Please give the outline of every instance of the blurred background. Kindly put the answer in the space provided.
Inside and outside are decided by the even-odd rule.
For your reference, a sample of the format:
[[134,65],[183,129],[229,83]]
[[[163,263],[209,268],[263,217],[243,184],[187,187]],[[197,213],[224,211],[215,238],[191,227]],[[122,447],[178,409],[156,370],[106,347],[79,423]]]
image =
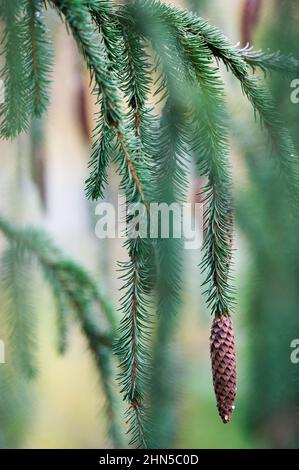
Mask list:
[[[268,157],[269,143],[254,120],[253,113],[242,93],[239,84],[223,69],[231,123],[231,153],[237,211],[234,274],[238,300],[234,321],[236,330],[238,361],[238,398],[232,422],[224,427],[217,414],[209,361],[209,332],[211,319],[201,294],[199,269],[200,253],[192,251],[187,252],[184,286],[184,300],[175,352],[178,364],[174,384],[178,389],[176,405],[178,423],[173,445],[179,448],[272,448],[299,447],[299,365],[291,362],[291,341],[299,336],[299,293],[298,238],[288,217],[288,204],[281,195],[279,182]],[[49,112],[42,120],[33,122],[29,135],[22,135],[12,142],[0,142],[1,167],[0,178],[0,212],[20,225],[32,224],[45,227],[58,245],[89,269],[117,306],[119,298],[116,261],[124,258],[121,240],[98,240],[95,235],[95,206],[86,200],[84,190],[93,124],[94,103],[89,91],[89,78],[73,40],[55,15],[49,12],[48,21],[55,45],[55,63]],[[0,448],[104,448],[110,445],[105,432],[106,424],[102,411],[103,399],[94,368],[83,337],[73,326],[68,353],[62,358],[55,353],[54,302],[42,280],[33,272],[38,319],[39,376],[31,384],[18,377],[10,378],[9,363],[0,365]],[[232,43],[251,44],[256,48],[270,49],[293,54],[299,58],[299,4],[294,0],[189,0],[173,3],[191,9],[222,30]],[[274,74],[266,79],[285,122],[289,127],[299,152],[299,104],[291,103],[290,79]],[[117,196],[117,178],[111,169],[107,200]],[[194,193],[190,193],[190,201],[194,199],[198,182],[194,181]]]

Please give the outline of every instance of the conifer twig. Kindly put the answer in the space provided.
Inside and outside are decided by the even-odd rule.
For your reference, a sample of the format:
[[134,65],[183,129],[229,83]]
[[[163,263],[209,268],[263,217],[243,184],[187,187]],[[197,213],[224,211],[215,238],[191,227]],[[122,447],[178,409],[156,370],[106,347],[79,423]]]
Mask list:
[[52,46],[48,38],[46,28],[43,19],[43,4],[42,0],[28,0],[26,13],[28,14],[28,32],[27,39],[23,47],[30,56],[28,62],[28,69],[29,79],[31,83],[34,107],[33,111],[35,116],[40,117],[47,108],[49,100],[49,94],[48,89],[50,82],[50,76],[53,58],[52,55]]

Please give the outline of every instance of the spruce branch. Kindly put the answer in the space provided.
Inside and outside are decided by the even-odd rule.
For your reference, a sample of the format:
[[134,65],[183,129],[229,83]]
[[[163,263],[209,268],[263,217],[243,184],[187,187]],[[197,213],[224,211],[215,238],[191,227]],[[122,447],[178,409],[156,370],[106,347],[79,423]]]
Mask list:
[[[58,306],[64,308],[58,313],[63,316],[61,322],[65,324],[65,307],[74,312],[82,331],[86,337],[90,350],[93,355],[100,375],[103,388],[106,398],[107,421],[111,437],[115,446],[119,447],[121,443],[119,427],[117,423],[117,412],[112,380],[111,359],[111,354],[115,325],[115,321],[109,301],[105,298],[89,275],[73,261],[65,258],[44,233],[33,228],[17,229],[7,222],[4,218],[0,216],[0,230],[8,240],[10,246],[16,247],[20,256],[30,257],[37,262],[54,294],[60,293]],[[109,328],[102,326],[97,314],[97,305],[105,315]]]
[[[164,11],[168,12],[168,8],[159,4],[161,15],[157,18],[156,9],[148,7],[153,2],[144,2],[142,11],[130,9],[143,26],[143,33],[147,35],[160,57],[164,72],[163,87],[167,89],[170,102],[178,102],[175,112],[182,113],[183,107],[180,97],[180,93],[188,99],[189,94],[189,107],[193,100],[196,104],[192,106],[196,129],[198,136],[200,160],[199,164],[202,175],[208,176],[208,183],[205,189],[207,209],[205,215],[207,229],[204,247],[205,254],[202,265],[207,274],[205,284],[208,284],[208,304],[216,315],[229,314],[231,299],[231,290],[228,279],[228,268],[231,257],[232,233],[231,181],[228,160],[228,142],[227,131],[224,125],[226,118],[223,109],[223,86],[212,65],[212,56],[202,39],[189,34],[175,9],[171,9],[172,14],[171,21],[166,21]],[[181,162],[179,173],[175,180],[179,190],[184,191],[186,177],[184,173],[185,163]],[[160,169],[161,173],[169,176],[173,164],[165,159],[165,167]],[[185,155],[192,138],[185,133],[185,144],[181,146]],[[177,70],[180,70],[182,77],[181,83],[177,77]],[[180,161],[179,156],[174,154],[175,165]],[[187,68],[185,64],[189,64],[193,74]],[[169,120],[174,119],[169,114]],[[186,121],[186,115],[181,121]],[[182,135],[182,128],[178,132]]]
[[204,214],[205,235],[203,249],[205,254],[202,263],[202,269],[207,275],[203,285],[207,285],[208,305],[214,315],[229,315],[232,301],[232,289],[229,282],[229,270],[232,253],[232,234],[233,230],[231,190],[232,186],[229,162],[229,153],[228,134],[226,126],[227,119],[223,97],[223,91],[224,87],[218,75],[217,70],[212,64],[212,56],[203,41],[199,44],[199,40],[188,36],[181,39],[182,45],[193,67],[199,89],[195,97],[194,109],[197,136],[195,146],[198,153],[198,165],[201,176],[207,176],[208,181],[204,189],[204,200],[206,207]]
[[[183,115],[183,108],[179,100],[180,92],[183,88],[176,76],[178,69],[182,75],[186,100],[191,108],[197,134],[200,173],[208,177],[208,183],[205,189],[207,208],[205,214],[206,233],[204,246],[205,254],[202,264],[203,269],[207,274],[205,282],[208,286],[208,304],[218,319],[223,315],[230,315],[232,300],[232,292],[229,282],[229,270],[232,252],[232,227],[231,182],[228,160],[228,143],[227,130],[223,124],[226,120],[222,96],[223,86],[212,63],[212,56],[202,40],[200,49],[185,30],[182,34],[180,24],[174,21],[168,24],[162,19],[158,20],[152,18],[149,11],[150,20],[163,32],[163,39],[149,28],[150,21],[143,19],[142,23],[147,25],[145,33],[153,45],[161,60],[164,74],[160,90],[167,90],[170,103],[177,103],[177,109],[168,104],[165,109],[169,128],[164,128],[162,135],[167,137],[170,129],[175,130],[171,134],[172,138],[162,150],[162,155],[172,154],[178,136],[185,136],[185,144],[179,144],[177,149],[184,154],[190,145],[190,135],[183,133],[177,118]],[[171,402],[171,386],[166,384],[167,380],[159,375],[160,366],[169,364],[168,355],[169,341],[173,332],[171,328],[179,305],[175,294],[179,294],[180,281],[179,280],[180,266],[172,266],[169,270],[169,263],[174,254],[171,250],[174,240],[159,240],[161,269],[162,277],[158,282],[160,289],[159,303],[158,342],[154,356],[152,386],[150,395],[154,397],[151,408],[151,421],[159,428],[158,440],[152,439],[152,447],[166,442],[170,430],[165,423],[172,424],[171,413],[167,412],[167,401]],[[173,169],[180,161],[174,149],[174,165],[164,157],[165,166],[159,169],[158,174],[165,175],[173,184],[160,181],[158,187],[164,189],[163,201],[172,202],[175,190],[179,195],[184,186],[178,187],[177,181],[184,182],[182,175],[183,164],[173,181],[170,176]],[[179,247],[173,247],[178,261]],[[191,65],[191,72],[185,64]],[[184,115],[183,124],[188,120]],[[165,194],[165,188],[169,188],[169,192]],[[167,315],[164,309],[167,304]],[[174,36],[178,41],[174,43]],[[142,14],[138,12],[139,19]],[[166,258],[167,268],[163,254]],[[174,99],[174,89],[176,94]]]
[[237,50],[242,58],[254,71],[260,69],[266,74],[269,72],[274,71],[282,73],[287,76],[292,75],[298,74],[299,70],[299,61],[291,55],[283,55],[278,51],[272,52],[269,50],[264,51],[262,50],[253,50],[252,47],[247,46],[247,47]]
[[[119,98],[122,88],[118,82],[118,69],[115,65],[115,59],[119,58],[119,54],[123,54],[123,44],[114,43],[112,35],[116,26],[113,22],[110,24],[106,15],[109,3],[105,2],[105,11],[93,16],[98,26],[102,38],[98,46],[101,50],[101,55],[99,55],[92,25],[86,28],[86,19],[89,13],[79,8],[73,11],[62,2],[54,2],[65,16],[68,23],[86,59],[97,86],[96,93],[100,97],[102,106],[102,121],[99,126],[101,132],[99,149],[95,147],[91,162],[93,170],[91,177],[87,182],[87,194],[95,199],[103,193],[103,181],[107,180],[105,170],[108,160],[108,145],[110,151],[110,135],[106,136],[110,129],[114,130],[113,149],[114,159],[118,164],[119,171],[122,176],[121,188],[123,189],[129,203],[142,202],[146,204],[144,186],[146,162],[144,157],[140,155],[141,149],[137,139],[137,134],[122,112]],[[144,322],[149,320],[144,318],[145,311],[139,298],[143,293],[143,265],[146,266],[145,255],[140,248],[137,260],[133,254],[134,250],[134,241],[128,251],[132,260],[126,267],[128,274],[128,293],[123,305],[125,316],[122,323],[121,331],[128,329],[123,335],[129,334],[130,339],[127,343],[125,349],[117,349],[123,361],[121,365],[123,370],[120,378],[125,392],[125,397],[129,403],[128,418],[129,432],[133,431],[131,443],[137,446],[146,446],[145,431],[143,421],[144,414],[141,401],[142,397],[142,372],[139,367],[145,368],[146,352],[146,336]],[[132,354],[133,362],[132,365],[127,353]],[[142,243],[139,239],[136,243]]]
[[26,19],[23,14],[26,1],[13,0],[9,1],[1,0],[0,5],[0,17],[3,22],[4,31],[1,43],[1,53],[5,55],[4,65],[0,74],[4,81],[5,98],[4,102],[0,107],[0,136],[7,139],[16,137],[20,132],[28,130],[31,110],[30,95],[31,97],[30,83],[28,79],[26,56],[26,52],[24,49],[24,42],[27,36],[27,28]]
[[46,108],[49,100],[48,90],[50,82],[50,75],[52,63],[52,47],[46,33],[43,17],[43,2],[39,0],[23,0],[19,1],[13,0],[9,2],[2,0],[0,4],[0,15],[4,25],[4,33],[1,44],[5,58],[5,63],[0,75],[4,77],[5,99],[0,112],[0,135],[4,138],[14,137],[23,131],[28,131],[32,114],[39,117]]
[[26,14],[28,15],[28,31],[30,32],[23,46],[28,55],[28,78],[31,83],[34,107],[33,109],[35,116],[40,117],[47,108],[49,101],[49,93],[48,89],[51,82],[51,74],[53,58],[52,45],[48,38],[43,16],[43,0],[27,0]]
[[285,55],[280,53],[280,51],[271,52],[270,50],[264,51],[260,50],[256,51],[248,45],[242,49],[238,46],[232,46],[219,29],[211,26],[196,14],[188,10],[167,4],[162,3],[158,0],[136,0],[120,7],[114,12],[124,24],[128,24],[132,27],[133,24],[137,22],[136,13],[139,9],[146,9],[151,10],[155,18],[159,18],[166,22],[171,26],[179,22],[187,34],[191,32],[198,34],[206,39],[208,44],[217,58],[220,48],[222,49],[221,56],[224,52],[225,57],[229,60],[233,59],[231,52],[238,55],[249,65],[254,69],[259,68],[265,72],[270,71],[275,71],[290,74],[294,74],[298,73],[299,67],[299,60],[291,55]]
[[[127,221],[129,233],[132,216],[129,212],[129,204],[140,203],[145,204],[145,218],[151,195],[151,175],[148,150],[151,125],[146,130],[142,125],[146,119],[149,125],[151,122],[146,104],[150,80],[147,63],[148,58],[138,36],[120,24],[116,19],[111,19],[106,12],[111,10],[111,5],[106,1],[106,9],[93,15],[102,36],[110,66],[110,70],[115,76],[118,81],[119,91],[123,96],[128,108],[126,115],[126,136],[122,133],[120,128],[116,128],[116,155],[113,160],[121,163],[121,173],[123,177],[121,184],[127,199]],[[120,327],[120,337],[115,346],[115,352],[120,358],[120,367],[119,382],[121,386],[123,395],[129,406],[126,413],[128,431],[131,435],[130,444],[139,447],[148,448],[146,413],[144,406],[144,390],[148,376],[149,356],[149,338],[151,319],[148,311],[150,307],[150,297],[151,269],[149,268],[152,250],[152,243],[137,236],[137,238],[129,239],[126,243],[130,260],[121,264],[122,275],[125,293],[122,299],[122,310],[124,314]],[[122,155],[124,155],[126,165],[123,171]]]
[[121,263],[122,278],[124,282],[122,289],[126,291],[121,300],[123,315],[120,327],[120,336],[115,345],[115,353],[120,357],[120,368],[119,381],[124,398],[129,405],[126,415],[128,431],[131,435],[130,444],[137,447],[148,448],[147,425],[144,404],[144,389],[148,381],[149,365],[149,337],[151,329],[151,320],[149,312],[151,304],[148,288],[148,273],[150,246],[148,241],[139,237],[134,240],[128,239],[127,244],[129,252],[130,261]]

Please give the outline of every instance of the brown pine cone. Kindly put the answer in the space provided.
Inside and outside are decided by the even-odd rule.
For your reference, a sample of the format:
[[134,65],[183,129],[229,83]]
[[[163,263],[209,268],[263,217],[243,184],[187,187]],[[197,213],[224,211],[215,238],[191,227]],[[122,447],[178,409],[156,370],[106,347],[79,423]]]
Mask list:
[[218,412],[224,424],[230,421],[233,410],[235,408],[234,404],[236,395],[236,368],[235,345],[232,321],[230,317],[223,315],[221,315],[214,318],[211,329],[210,344],[210,348],[214,388],[217,401]]

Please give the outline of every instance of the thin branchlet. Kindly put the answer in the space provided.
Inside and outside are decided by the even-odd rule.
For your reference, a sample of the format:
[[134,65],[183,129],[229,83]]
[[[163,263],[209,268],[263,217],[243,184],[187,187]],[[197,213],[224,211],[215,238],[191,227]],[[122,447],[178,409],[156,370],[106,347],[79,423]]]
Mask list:
[[[125,293],[122,299],[122,310],[124,315],[120,327],[120,337],[115,346],[115,350],[120,359],[120,368],[119,381],[125,399],[128,403],[128,408],[126,412],[128,431],[131,435],[130,444],[139,447],[147,448],[147,425],[144,406],[144,389],[148,374],[147,370],[149,366],[149,337],[151,320],[148,311],[150,307],[149,284],[149,268],[151,249],[151,242],[138,236],[128,240],[125,244],[130,258],[128,262],[121,263],[121,267]],[[95,16],[97,24],[102,35],[108,59],[111,64],[111,73],[114,73],[119,84],[119,90],[128,107],[126,115],[127,134],[135,137],[127,147],[124,136],[120,129],[116,129],[116,163],[120,160],[122,153],[125,157],[126,167],[134,185],[128,185],[128,173],[121,183],[127,199],[127,224],[130,225],[132,217],[128,212],[130,204],[144,203],[147,210],[151,191],[148,158],[141,128],[141,122],[146,113],[146,101],[149,90],[147,84],[146,71],[142,70],[143,60],[139,61],[136,55],[132,54],[132,48],[138,48],[142,52],[138,37],[134,37],[115,20],[110,20],[105,12]],[[121,64],[128,64],[124,68]]]
[[26,51],[28,58],[26,61],[28,69],[28,78],[31,84],[31,88],[33,107],[33,113],[36,117],[40,117],[47,108],[49,101],[49,86],[51,82],[51,74],[53,59],[52,45],[48,37],[43,15],[43,2],[40,0],[28,0],[27,5],[26,12],[28,19],[27,29],[28,33],[23,47]]

